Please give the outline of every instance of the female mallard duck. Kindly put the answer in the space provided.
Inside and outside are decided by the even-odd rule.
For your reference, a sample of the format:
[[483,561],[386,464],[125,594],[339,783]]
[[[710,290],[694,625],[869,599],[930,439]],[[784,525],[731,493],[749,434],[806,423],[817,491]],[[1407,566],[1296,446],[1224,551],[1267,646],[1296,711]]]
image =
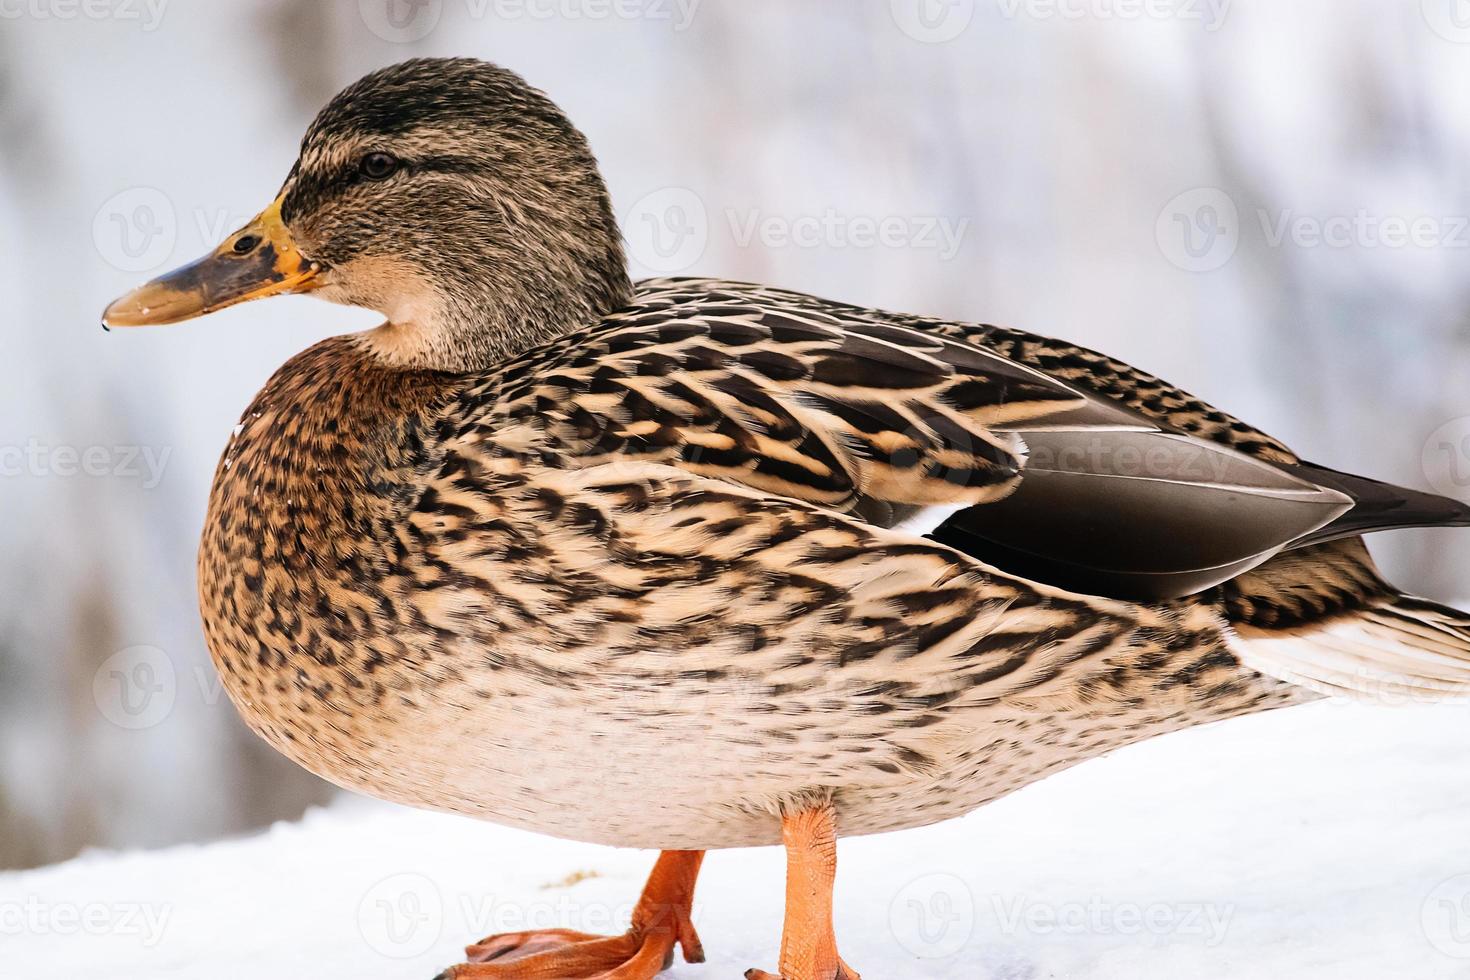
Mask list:
[[1013,330],[882,312],[751,285],[693,278],[630,283],[608,195],[583,137],[551,102],[512,73],[474,60],[414,60],[372,74],[343,91],[316,118],[276,202],[209,256],[117,300],[104,315],[110,326],[175,322],[259,296],[303,291],[385,313],[380,328],[323,342],[287,362],[246,410],[216,472],[199,562],[204,628],[227,689],[250,725],[281,751],[330,781],[381,797],[588,841],[663,850],[625,936],[604,939],[560,930],[486,938],[446,978],[652,978],[680,947],[690,962],[702,957],[688,913],[703,849],[784,843],[790,857],[780,972],[786,980],[856,978],[838,956],[830,917],[836,836],[909,828],[957,816],[1064,767],[1153,735],[1331,693],[1457,695],[1470,690],[1470,616],[1401,594],[1379,578],[1359,535],[1385,527],[1470,523],[1465,506],[1306,464],[1280,443],[1158,379],[1100,354]]

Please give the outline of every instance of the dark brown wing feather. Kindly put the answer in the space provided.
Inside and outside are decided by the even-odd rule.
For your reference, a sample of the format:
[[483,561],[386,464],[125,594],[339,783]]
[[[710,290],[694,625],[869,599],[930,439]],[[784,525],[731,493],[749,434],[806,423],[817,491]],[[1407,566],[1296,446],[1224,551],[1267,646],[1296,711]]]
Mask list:
[[1375,531],[1419,527],[1470,526],[1470,506],[1460,501],[1349,474],[1306,462],[1285,468],[1305,479],[1353,498],[1354,506],[1334,521],[1294,542],[1293,548],[1355,536]]

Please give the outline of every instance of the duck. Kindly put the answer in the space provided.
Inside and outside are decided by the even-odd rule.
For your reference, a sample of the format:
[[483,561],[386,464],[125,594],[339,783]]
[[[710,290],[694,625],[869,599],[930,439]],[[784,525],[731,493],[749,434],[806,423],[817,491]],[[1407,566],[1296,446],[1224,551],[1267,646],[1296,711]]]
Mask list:
[[1323,697],[1452,699],[1470,691],[1470,615],[1396,590],[1378,574],[1362,536],[1389,528],[1470,525],[1465,503],[1328,469],[1169,383],[1104,354],[1015,329],[865,308],[771,286],[687,276],[631,282],[611,198],[586,139],[548,97],[509,70],[472,58],[406,60],[351,83],[315,117],[275,201],[201,260],[143,284],[106,307],[104,327],[170,324],[271,295],[301,293],[382,313],[381,326],[318,343],[284,363],[245,410],[216,468],[197,564],[204,636],[225,688],[247,725],[282,753],[338,786],[414,807],[455,813],[579,841],[660,851],[625,934],[602,937],[558,928],[480,938],[438,980],[649,979],[682,957],[703,960],[692,908],[702,857],[711,850],[780,844],[787,856],[785,915],[775,974],[752,968],[749,980],[858,980],[839,952],[832,913],[838,839],[951,820],[1063,769],[1147,737]]

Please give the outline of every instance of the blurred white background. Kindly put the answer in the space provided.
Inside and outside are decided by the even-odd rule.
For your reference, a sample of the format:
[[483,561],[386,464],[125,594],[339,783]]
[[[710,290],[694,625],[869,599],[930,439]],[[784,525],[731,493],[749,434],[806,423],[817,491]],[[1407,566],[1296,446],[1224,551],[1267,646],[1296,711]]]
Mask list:
[[[0,868],[61,860],[90,845],[120,847],[212,838],[295,816],[334,791],[276,756],[244,729],[221,692],[203,644],[194,599],[194,552],[214,463],[242,407],[284,358],[326,335],[371,325],[372,316],[298,297],[251,305],[178,327],[104,335],[97,314],[113,294],[205,250],[271,199],[313,114],[339,87],[378,66],[419,54],[475,55],[508,65],[551,94],[586,132],[605,169],[640,274],[683,272],[760,280],[857,303],[1014,325],[1095,346],[1179,383],[1331,466],[1462,496],[1470,492],[1470,8],[1463,0],[740,0],[235,0],[0,0],[0,496]],[[1373,547],[1397,584],[1440,598],[1470,595],[1470,551],[1463,533],[1381,535]]]

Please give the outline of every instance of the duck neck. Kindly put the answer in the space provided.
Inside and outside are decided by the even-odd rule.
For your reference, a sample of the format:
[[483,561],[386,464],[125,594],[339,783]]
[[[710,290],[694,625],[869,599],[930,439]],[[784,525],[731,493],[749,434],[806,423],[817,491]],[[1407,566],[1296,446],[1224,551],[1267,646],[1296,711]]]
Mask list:
[[621,262],[601,270],[572,271],[543,268],[506,270],[492,281],[475,284],[466,278],[403,296],[383,306],[388,321],[364,335],[369,347],[382,361],[395,368],[465,374],[485,372],[533,348],[596,323],[631,302],[634,289]]

